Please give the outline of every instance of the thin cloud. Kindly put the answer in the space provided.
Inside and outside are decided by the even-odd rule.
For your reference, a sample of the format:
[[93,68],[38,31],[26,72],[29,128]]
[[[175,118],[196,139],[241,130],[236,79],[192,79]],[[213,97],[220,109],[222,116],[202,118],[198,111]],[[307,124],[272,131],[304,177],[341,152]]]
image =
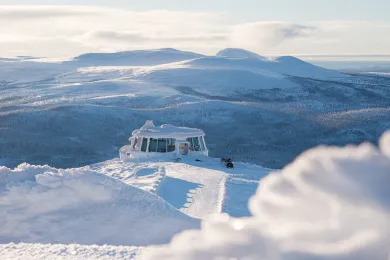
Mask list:
[[257,50],[260,51],[266,51],[273,48],[278,45],[285,41],[296,39],[296,38],[307,37],[311,35],[315,32],[317,28],[313,26],[303,25],[284,22],[257,22],[253,23],[249,23],[237,25],[234,27],[232,35],[232,41],[239,45],[244,44],[249,48],[254,45],[258,45]]
[[86,16],[97,15],[103,11],[101,8],[94,8],[70,6],[0,6],[0,20],[4,20],[11,19],[13,20],[18,19],[19,21],[23,20],[36,19],[50,18],[69,17]]
[[114,51],[170,47],[207,54],[215,54],[218,50],[229,47],[244,48],[265,55],[284,55],[299,53],[303,55],[353,53],[390,53],[390,40],[388,36],[390,32],[390,23],[385,23],[361,21],[333,21],[311,22],[299,24],[277,21],[270,22],[261,21],[250,23],[232,24],[226,14],[207,12],[197,12],[158,10],[141,12],[93,6],[0,6],[0,57],[20,55],[46,56],[60,58],[68,58],[85,52]]
[[205,41],[224,41],[228,39],[228,35],[226,34],[215,33],[215,34],[210,33],[206,34],[180,35],[165,35],[161,36],[157,35],[146,35],[140,32],[126,32],[110,31],[106,30],[106,31],[99,30],[97,31],[91,31],[80,38],[85,39],[94,40],[117,41],[126,41],[124,42],[132,41],[138,42],[159,41],[163,42],[176,41],[190,42]]

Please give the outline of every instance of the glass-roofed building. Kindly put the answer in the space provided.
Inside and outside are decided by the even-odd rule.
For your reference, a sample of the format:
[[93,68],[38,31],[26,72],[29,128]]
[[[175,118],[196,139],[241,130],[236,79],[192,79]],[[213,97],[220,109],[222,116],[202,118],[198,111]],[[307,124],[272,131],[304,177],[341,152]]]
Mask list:
[[175,158],[179,158],[183,156],[189,156],[193,155],[198,156],[208,156],[208,150],[204,139],[205,133],[199,129],[183,127],[177,127],[172,125],[166,124],[156,127],[153,123],[153,121],[147,121],[140,129],[134,130],[129,140],[131,144],[125,146],[120,149],[120,159],[125,160],[135,158],[140,158],[160,156],[166,156]]

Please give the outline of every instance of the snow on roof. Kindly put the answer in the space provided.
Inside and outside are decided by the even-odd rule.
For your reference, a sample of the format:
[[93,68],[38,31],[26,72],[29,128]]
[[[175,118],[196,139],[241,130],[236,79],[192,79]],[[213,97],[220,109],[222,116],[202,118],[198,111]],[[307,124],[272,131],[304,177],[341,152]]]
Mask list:
[[133,131],[132,136],[135,137],[139,136],[143,137],[160,138],[173,138],[180,139],[180,138],[184,139],[190,137],[204,136],[206,134],[202,130],[194,128],[183,127],[179,127],[168,124],[164,124],[158,127],[154,125],[153,121],[149,120],[139,129]]

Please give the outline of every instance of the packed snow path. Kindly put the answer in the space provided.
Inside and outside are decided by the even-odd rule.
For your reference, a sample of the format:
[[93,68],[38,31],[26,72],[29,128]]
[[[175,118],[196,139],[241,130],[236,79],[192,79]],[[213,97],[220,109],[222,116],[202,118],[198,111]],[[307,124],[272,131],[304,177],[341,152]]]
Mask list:
[[203,219],[212,214],[225,212],[235,216],[245,216],[249,215],[247,204],[249,197],[255,193],[259,180],[270,172],[270,170],[255,165],[240,163],[236,163],[234,169],[228,169],[215,158],[205,158],[201,161],[195,161],[193,158],[182,162],[123,162],[117,159],[111,160],[90,166],[94,170],[120,180],[126,183],[157,194],[173,206],[192,217]]

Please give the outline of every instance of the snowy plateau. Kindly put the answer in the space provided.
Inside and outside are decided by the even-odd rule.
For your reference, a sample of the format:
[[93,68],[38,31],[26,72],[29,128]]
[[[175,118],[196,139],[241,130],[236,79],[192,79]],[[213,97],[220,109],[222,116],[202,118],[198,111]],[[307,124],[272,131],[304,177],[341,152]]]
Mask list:
[[[344,260],[390,260],[390,133],[385,133],[390,127],[390,76],[383,74],[363,73],[355,74],[321,68],[293,57],[268,58],[240,49],[225,49],[212,56],[170,49],[160,49],[113,53],[95,53],[85,54],[68,61],[55,62],[33,57],[0,58],[0,259],[94,259],[179,260],[225,259],[266,260]],[[127,143],[131,132],[148,121],[199,128],[205,131],[210,156],[198,161],[188,158],[179,161],[139,160],[124,162],[118,159],[119,148]],[[234,169],[229,169],[220,163],[219,157],[233,157]]]

